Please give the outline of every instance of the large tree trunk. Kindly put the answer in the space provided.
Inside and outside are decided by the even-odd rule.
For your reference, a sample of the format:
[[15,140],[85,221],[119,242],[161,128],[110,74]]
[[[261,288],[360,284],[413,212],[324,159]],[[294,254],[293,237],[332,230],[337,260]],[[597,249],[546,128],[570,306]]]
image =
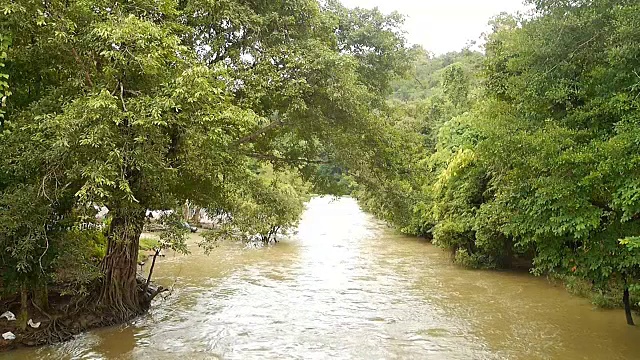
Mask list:
[[99,301],[99,305],[113,313],[115,320],[124,321],[142,313],[147,310],[143,304],[147,303],[142,298],[142,293],[138,286],[137,279],[137,263],[139,247],[139,239],[142,232],[145,218],[145,209],[132,203],[127,209],[115,209],[112,213],[112,219],[109,231],[107,253],[102,263],[103,278]]

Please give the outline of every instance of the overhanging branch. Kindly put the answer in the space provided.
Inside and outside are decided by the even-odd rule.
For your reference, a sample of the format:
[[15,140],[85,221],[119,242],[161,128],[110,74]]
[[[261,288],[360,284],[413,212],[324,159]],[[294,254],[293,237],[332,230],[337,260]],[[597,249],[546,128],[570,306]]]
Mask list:
[[259,129],[248,135],[236,141],[235,144],[238,145],[246,143],[253,141],[259,137],[261,135],[270,130],[278,127],[283,125],[285,123],[282,121],[274,121],[268,125]]
[[262,160],[266,160],[276,162],[280,162],[294,164],[330,164],[331,162],[327,160],[318,159],[296,158],[279,157],[274,155],[266,154],[252,153],[247,154],[247,156],[258,159]]

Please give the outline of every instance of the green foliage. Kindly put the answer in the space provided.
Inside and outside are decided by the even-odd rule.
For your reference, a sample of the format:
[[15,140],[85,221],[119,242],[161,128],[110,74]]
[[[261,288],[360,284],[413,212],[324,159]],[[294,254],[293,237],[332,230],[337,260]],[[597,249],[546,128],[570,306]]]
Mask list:
[[455,256],[454,261],[458,264],[468,268],[477,269],[492,269],[497,267],[494,261],[487,255],[478,252],[474,253],[470,253],[465,249],[460,249],[455,252]]
[[88,294],[90,288],[93,284],[101,275],[99,264],[106,251],[106,239],[104,235],[101,231],[93,230],[82,230],[74,229],[63,233],[62,237],[55,242],[50,244],[51,251],[55,252],[52,267],[55,271],[52,281],[60,289],[62,294]]
[[[165,214],[161,217],[160,222],[164,226],[164,230],[160,232],[158,241],[153,249],[160,250],[164,250],[168,249],[183,254],[189,254],[186,243],[186,235],[190,232],[184,225],[184,221],[176,212]],[[153,245],[152,243],[147,245]]]
[[[388,138],[384,146],[388,149],[383,155],[382,163],[373,176],[367,174],[356,179],[361,186],[355,194],[366,209],[395,224],[405,232],[421,236],[432,237],[443,234],[443,226],[437,227],[439,221],[453,220],[447,209],[456,209],[456,205],[444,203],[454,199],[465,203],[474,201],[479,189],[473,190],[467,186],[466,193],[457,192],[456,181],[463,183],[468,176],[477,177],[478,186],[482,186],[482,175],[480,170],[473,170],[472,174],[463,175],[466,160],[477,141],[477,131],[470,130],[470,119],[463,115],[469,108],[477,81],[477,70],[481,58],[480,54],[466,50],[437,57],[431,57],[419,48],[413,48],[415,72],[404,79],[395,80],[395,91],[389,104],[394,111],[387,125]],[[459,231],[463,234],[473,230],[473,223],[467,220],[465,225],[457,224],[468,229]],[[441,245],[452,241],[452,247],[457,248],[452,239],[441,238]],[[416,90],[412,96],[400,95],[407,89]],[[448,163],[457,155],[457,159],[450,167]],[[480,169],[475,165],[469,169]]]
[[158,239],[154,238],[145,237],[141,237],[139,241],[139,251],[137,260],[139,264],[144,263],[148,259],[149,255],[161,250],[161,243]]
[[4,131],[4,115],[5,113],[4,108],[6,105],[7,97],[11,95],[8,82],[9,76],[4,69],[7,58],[7,50],[10,44],[10,38],[6,35],[0,33],[0,132]]
[[[106,247],[108,263],[103,268],[109,301],[119,302],[118,297],[135,302],[135,272],[114,272],[123,278],[111,278],[113,268],[135,269],[134,258],[122,255],[137,251],[145,211],[175,209],[187,202],[198,208],[231,216],[233,232],[273,240],[279,228],[295,226],[310,188],[302,179],[330,179],[326,183],[347,192],[351,181],[347,172],[365,171],[376,159],[376,150],[385,140],[386,97],[392,78],[406,70],[407,59],[399,14],[384,15],[378,10],[348,9],[333,1],[295,0],[252,2],[233,0],[213,1],[133,1],[115,4],[91,0],[83,2],[38,2],[19,0],[0,5],[1,18],[0,56],[0,87],[4,117],[0,131],[0,230],[2,286],[11,289],[45,282],[58,266],[52,254],[61,254],[64,264],[102,256]],[[102,240],[83,240],[89,252],[68,250],[65,242],[79,241],[67,229],[95,222],[95,206],[109,208],[111,220],[107,227],[108,249]],[[186,252],[185,231],[177,215],[161,220],[167,225],[159,240],[159,248]],[[76,274],[81,285],[89,281],[80,274],[67,273],[68,282]],[[346,169],[336,179],[334,169]]]
[[[602,308],[618,308],[622,306],[622,298],[620,294],[624,289],[622,283],[613,281],[606,286],[594,287],[593,283],[587,279],[572,275],[557,275],[553,275],[560,280],[571,294],[589,299],[594,306]],[[631,302],[637,307],[640,300],[640,293],[631,286],[630,291]]]
[[[404,143],[410,158],[399,159],[400,166],[385,169],[385,174],[372,183],[360,182],[366,189],[360,191],[362,203],[406,232],[432,237],[435,243],[456,253],[456,261],[474,267],[508,266],[514,258],[533,258],[533,273],[560,275],[569,283],[587,283],[597,305],[619,305],[623,288],[634,290],[640,282],[640,169],[640,103],[638,99],[640,56],[640,5],[636,2],[616,0],[598,1],[532,1],[536,8],[532,17],[522,18],[501,14],[490,23],[494,31],[487,37],[485,56],[467,51],[433,58],[417,47],[411,51],[415,55],[413,76],[397,80],[390,104],[397,111],[398,119],[391,123],[390,130],[405,133],[397,138],[421,137],[422,141]],[[403,202],[386,198],[387,194],[403,198]],[[389,216],[395,212],[404,216]]]
[[143,251],[150,251],[160,247],[160,243],[158,239],[145,237],[141,237],[140,240],[139,249]]
[[490,186],[498,190],[496,198],[509,220],[503,229],[505,235],[514,237],[518,243],[536,247],[535,271],[567,273],[592,281],[598,289],[606,289],[625,281],[632,283],[639,280],[639,253],[632,248],[620,245],[620,240],[639,234],[634,177],[638,176],[636,163],[640,154],[632,144],[637,133],[629,124],[635,124],[638,111],[634,93],[630,85],[637,82],[632,70],[639,48],[628,41],[638,33],[628,26],[637,21],[638,4],[603,1],[591,10],[578,5],[567,7],[548,4],[539,9],[542,16],[521,22],[521,27],[504,27],[490,37],[487,47],[487,93],[495,96],[491,107],[478,113],[478,124],[486,138],[478,148],[484,153],[492,179]]
[[221,228],[206,233],[205,238],[215,241],[227,239],[239,239],[246,242],[258,241],[264,243],[276,242],[279,234],[295,226],[305,208],[305,204],[309,199],[310,185],[293,172],[282,169],[275,171],[271,165],[263,165],[249,178],[245,188],[241,191],[233,204],[223,211],[228,220],[223,223]]
[[350,195],[357,185],[352,176],[347,174],[348,172],[339,167],[326,164],[322,164],[313,168],[313,173],[308,176],[310,182],[312,182],[314,194],[329,194],[341,196]]
[[[409,53],[413,57],[413,61],[407,74],[403,77],[394,79],[392,98],[398,100],[405,102],[420,102],[438,94],[443,90],[441,86],[444,83],[451,83],[442,75],[446,72],[450,72],[451,67],[461,70],[458,76],[462,75],[467,80],[473,84],[469,85],[473,88],[479,83],[478,75],[483,59],[482,53],[471,51],[466,49],[459,52],[453,52],[438,56],[429,53],[419,46],[414,46]],[[460,88],[463,88],[465,84],[460,84]]]

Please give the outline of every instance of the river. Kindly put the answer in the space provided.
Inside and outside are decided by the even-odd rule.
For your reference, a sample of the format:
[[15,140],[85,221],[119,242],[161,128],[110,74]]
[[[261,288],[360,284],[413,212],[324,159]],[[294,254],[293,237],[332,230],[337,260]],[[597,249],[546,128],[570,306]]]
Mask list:
[[274,246],[263,248],[245,248],[239,244],[222,243],[208,256],[193,245],[189,256],[169,255],[159,261],[155,278],[158,283],[174,288],[169,296],[156,302],[149,314],[126,325],[88,332],[67,343],[36,349],[27,349],[0,355],[4,359],[363,359],[640,359],[640,329],[626,326],[623,311],[594,310],[587,300],[571,296],[562,287],[552,286],[544,279],[521,273],[465,270],[452,264],[447,254],[422,240],[400,235],[361,210],[353,199],[313,198],[309,204],[296,234]]

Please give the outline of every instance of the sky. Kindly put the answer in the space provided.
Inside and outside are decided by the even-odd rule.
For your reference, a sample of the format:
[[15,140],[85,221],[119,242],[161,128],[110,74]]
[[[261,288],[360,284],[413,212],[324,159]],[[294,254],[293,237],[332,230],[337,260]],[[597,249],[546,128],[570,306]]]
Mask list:
[[395,10],[407,16],[405,26],[409,43],[422,45],[426,49],[436,54],[441,54],[462,49],[471,40],[479,40],[481,34],[488,29],[487,24],[491,17],[504,11],[511,13],[526,9],[521,0],[340,0],[346,7],[358,7],[369,8],[378,7],[383,13],[389,13]]

